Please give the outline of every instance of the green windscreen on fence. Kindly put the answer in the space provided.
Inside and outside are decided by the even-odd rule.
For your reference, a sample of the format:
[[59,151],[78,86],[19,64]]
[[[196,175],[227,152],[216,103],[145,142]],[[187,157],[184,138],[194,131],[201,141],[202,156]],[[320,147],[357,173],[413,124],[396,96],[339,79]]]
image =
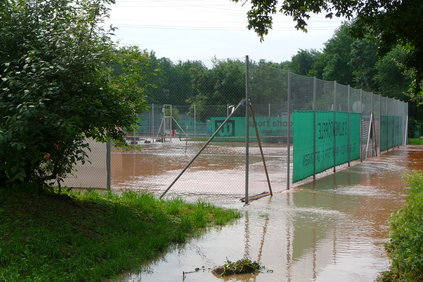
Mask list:
[[403,144],[403,131],[402,120],[400,116],[380,116],[380,151],[384,151],[399,145]]
[[[299,181],[317,173],[321,172],[334,166],[342,164],[360,157],[360,129],[361,115],[357,113],[337,112],[330,111],[326,112],[304,111],[295,111],[293,115],[293,182]],[[335,133],[334,130],[334,121],[336,120]],[[336,148],[336,155],[334,155],[334,148]],[[334,139],[334,132],[336,137]]]
[[[286,139],[288,126],[288,119],[286,115],[285,116],[273,117],[264,117],[260,116],[256,117],[256,121],[259,134],[263,142],[279,142]],[[245,141],[246,131],[245,117],[232,117],[221,129],[217,134],[214,141],[226,141],[243,142]],[[225,120],[227,117],[211,117],[209,125],[209,132],[214,133]],[[253,143],[256,135],[252,119],[250,117],[249,126],[250,125],[249,134]]]

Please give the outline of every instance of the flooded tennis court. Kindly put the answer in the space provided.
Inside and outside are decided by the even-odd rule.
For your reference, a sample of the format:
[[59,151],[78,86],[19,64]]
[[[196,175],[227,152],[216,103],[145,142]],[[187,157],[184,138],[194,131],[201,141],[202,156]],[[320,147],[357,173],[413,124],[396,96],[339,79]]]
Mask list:
[[[141,151],[122,151],[117,149],[112,152],[112,187],[114,191],[129,189],[146,191],[156,193],[163,192],[200,149],[204,142],[188,142],[174,140],[173,142],[144,144]],[[213,198],[217,195],[225,195],[235,201],[245,194],[244,186],[245,180],[245,143],[212,143],[203,152],[170,190],[169,196],[182,196],[206,198]],[[269,172],[272,185],[276,191],[282,191],[286,189],[286,161],[287,147],[272,143],[264,148],[265,157]],[[259,149],[257,146],[252,146],[249,151],[250,193],[259,193],[269,190]]]
[[[378,273],[387,269],[388,262],[384,249],[389,226],[387,222],[390,213],[400,208],[407,193],[405,180],[402,175],[414,169],[423,169],[423,147],[407,146],[387,153],[380,157],[369,159],[365,162],[287,191],[283,191],[282,186],[274,196],[261,199],[244,206],[233,198],[230,202],[225,195],[212,198],[215,204],[230,208],[238,208],[244,216],[232,225],[208,229],[207,233],[190,241],[183,246],[175,247],[164,256],[147,267],[121,277],[120,281],[374,281]],[[214,276],[209,270],[224,263],[228,259],[233,261],[247,257],[261,262],[266,268],[262,273],[254,275],[242,275],[223,278]],[[138,174],[139,178],[131,178],[122,172],[120,180],[115,176],[119,171],[115,171],[114,185],[139,180],[137,187],[148,184],[142,184],[145,176],[151,184],[161,175],[152,170],[142,170],[144,161],[127,153],[121,154],[123,166],[129,159],[135,164],[132,169],[143,171]],[[210,177],[220,183],[238,186],[243,174],[240,167],[238,174],[233,171],[238,168],[236,162],[228,162],[215,174]],[[194,176],[205,168],[219,166],[211,161],[198,163],[192,170]],[[174,175],[173,171],[180,168],[180,159],[171,163],[172,169],[167,171],[169,178]],[[274,170],[271,174],[276,175],[274,166],[283,165],[276,158],[269,161],[269,167]],[[158,156],[148,161],[154,162],[157,169],[166,164]],[[220,153],[220,157],[226,157],[234,148],[225,148]],[[242,184],[235,192],[227,192],[231,195],[242,194]],[[187,194],[195,186],[197,179],[186,188]],[[258,191],[265,189],[265,183],[260,180],[255,180],[261,186]],[[262,174],[257,160],[256,179]],[[233,176],[233,181],[225,172],[226,168]],[[282,176],[275,180],[275,188],[279,180],[283,181]],[[284,148],[274,148],[278,153]],[[181,183],[190,184],[188,176],[186,181]]]

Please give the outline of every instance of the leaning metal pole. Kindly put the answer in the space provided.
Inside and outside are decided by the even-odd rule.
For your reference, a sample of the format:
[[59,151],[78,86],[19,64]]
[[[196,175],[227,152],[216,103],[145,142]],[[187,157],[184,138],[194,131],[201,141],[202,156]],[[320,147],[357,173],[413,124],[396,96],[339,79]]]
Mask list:
[[[263,163],[267,181],[269,189],[270,195],[273,196],[273,194],[271,184],[269,177],[267,168],[265,160],[261,142],[256,121],[255,116],[251,103],[248,103],[249,108],[252,118],[253,123],[255,130],[256,135],[260,151]],[[247,202],[247,197],[246,200]]]
[[162,194],[159,198],[160,200],[164,196],[177,181],[189,167],[196,159],[208,145],[211,142],[221,129],[229,120],[236,112],[245,102],[245,99],[242,99],[232,113],[230,114],[209,139],[203,146],[200,150],[194,157],[186,166],[175,179]]

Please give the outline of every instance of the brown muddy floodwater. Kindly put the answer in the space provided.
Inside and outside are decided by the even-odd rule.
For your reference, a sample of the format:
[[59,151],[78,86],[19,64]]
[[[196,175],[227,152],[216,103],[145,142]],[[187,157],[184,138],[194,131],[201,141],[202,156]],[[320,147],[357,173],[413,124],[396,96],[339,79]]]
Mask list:
[[[115,191],[127,189],[145,191],[161,194],[202,147],[205,142],[179,142],[177,140],[170,143],[155,143],[143,145],[141,152],[133,151],[124,152],[116,150],[112,153],[112,186]],[[195,161],[170,190],[167,196],[199,197],[203,199],[210,198],[214,199],[218,195],[224,195],[229,202],[234,202],[244,195],[245,169],[245,149],[243,143],[211,143]],[[271,181],[275,191],[283,191],[286,186],[285,182],[286,176],[286,158],[287,148],[278,144],[265,147],[264,151]],[[250,149],[250,193],[255,194],[268,190],[265,174],[258,147],[253,145]]]
[[[218,197],[213,198],[215,204],[238,209],[243,213],[243,217],[233,224],[218,228],[210,228],[206,234],[170,251],[161,258],[135,273],[125,275],[120,281],[308,281],[374,281],[378,273],[387,269],[388,263],[383,244],[387,239],[389,214],[402,206],[407,193],[406,184],[401,175],[415,169],[423,169],[423,146],[419,147],[408,146],[387,153],[382,156],[322,178],[314,182],[297,187],[287,192],[276,193],[273,197],[264,198],[253,202],[245,207],[234,201],[230,203]],[[224,263],[226,259],[234,261],[243,257],[247,257],[261,262],[268,270],[256,275],[233,276],[225,278],[215,277],[209,270]],[[196,273],[195,268],[201,268]]]

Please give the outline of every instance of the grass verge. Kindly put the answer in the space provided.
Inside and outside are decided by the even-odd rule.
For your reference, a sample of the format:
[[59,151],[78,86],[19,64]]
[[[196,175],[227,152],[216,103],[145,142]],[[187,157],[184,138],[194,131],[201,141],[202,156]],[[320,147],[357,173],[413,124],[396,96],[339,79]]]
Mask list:
[[408,138],[408,144],[411,145],[423,145],[423,139],[417,138]]
[[46,192],[18,192],[0,188],[0,281],[99,281],[138,268],[164,253],[172,243],[182,243],[191,237],[200,233],[209,225],[222,225],[240,217],[238,211],[219,209],[207,203],[188,204],[179,199],[168,201],[156,200],[152,195],[127,192],[119,196],[110,193],[103,195],[91,192],[80,194],[75,193],[62,195],[50,194]]
[[408,182],[411,189],[406,201],[406,205],[392,216],[390,220],[390,241],[385,245],[391,262],[390,271],[384,273],[379,277],[378,281],[423,281],[423,171],[414,171],[408,178]]

